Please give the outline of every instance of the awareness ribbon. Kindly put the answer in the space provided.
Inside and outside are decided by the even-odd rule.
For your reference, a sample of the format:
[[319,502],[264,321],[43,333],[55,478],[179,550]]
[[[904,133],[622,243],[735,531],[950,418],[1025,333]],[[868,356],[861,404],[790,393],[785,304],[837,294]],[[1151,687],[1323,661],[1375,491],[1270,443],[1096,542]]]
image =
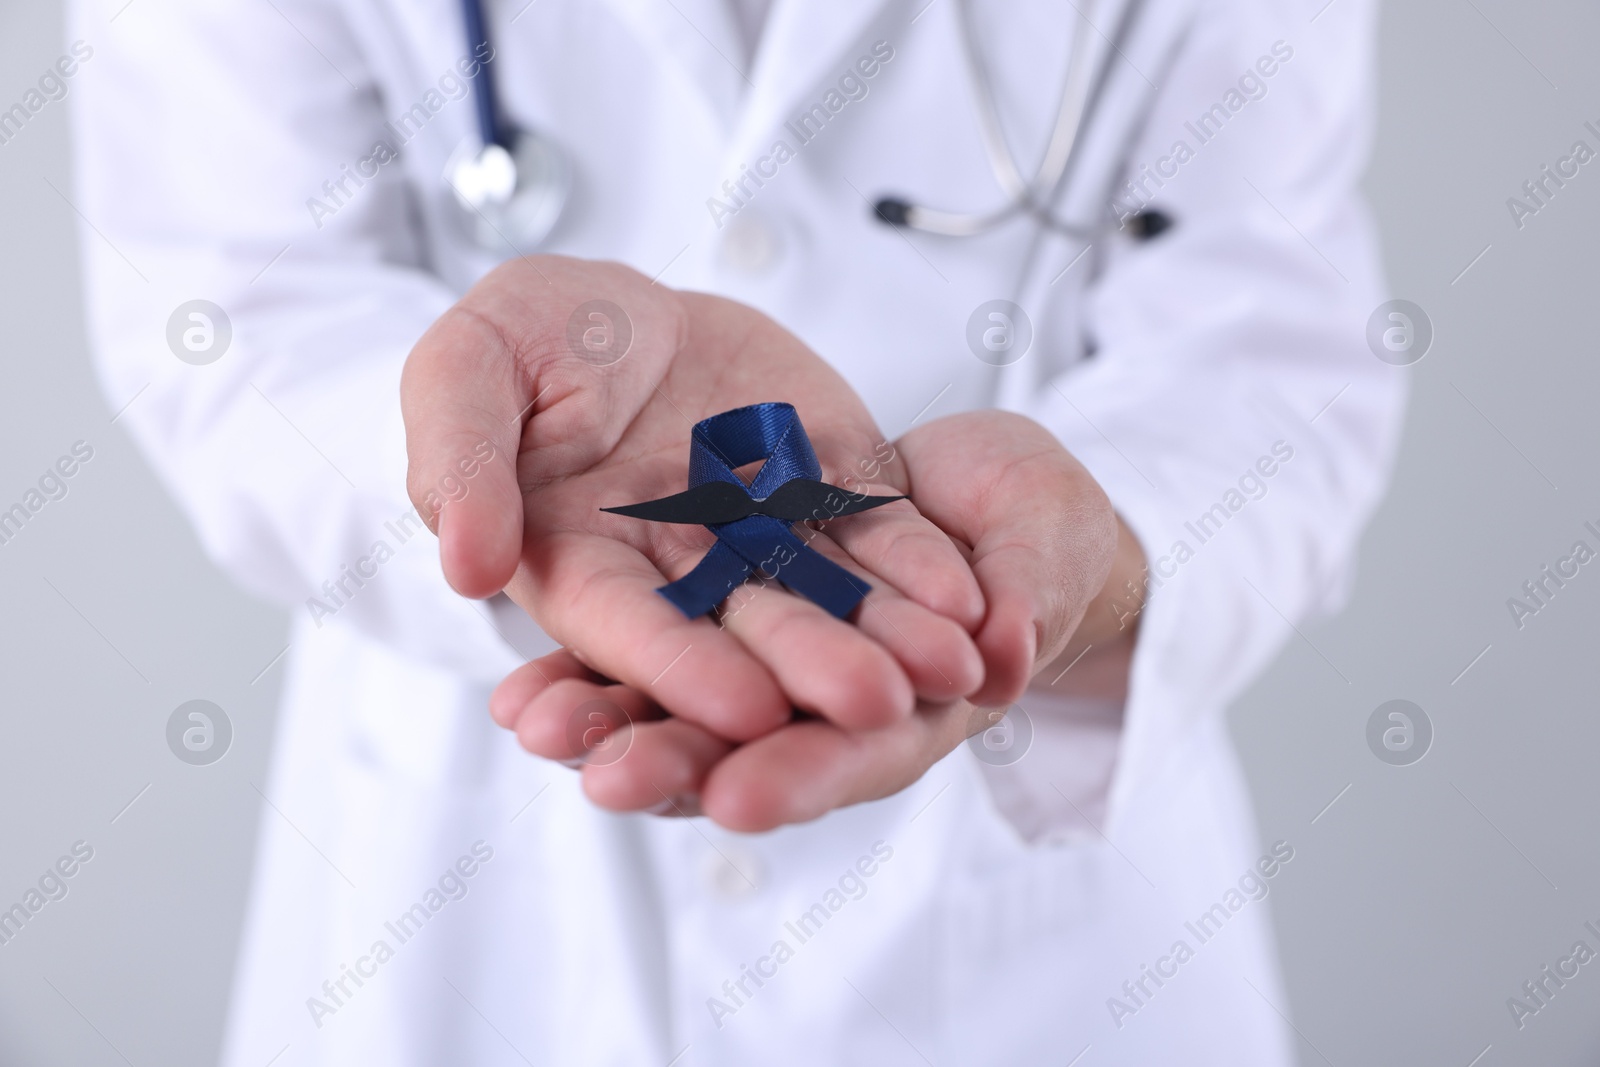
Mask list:
[[[820,463],[792,405],[773,402],[742,407],[704,419],[692,428],[687,491],[652,501],[600,510],[652,521],[706,525],[718,540],[689,574],[657,590],[691,619],[709,613],[752,573],[776,580],[843,620],[872,587],[814,551],[790,530],[793,523],[809,520],[822,521],[867,510],[905,497],[855,494],[822,482]],[[765,460],[748,488],[734,470],[758,460]]]

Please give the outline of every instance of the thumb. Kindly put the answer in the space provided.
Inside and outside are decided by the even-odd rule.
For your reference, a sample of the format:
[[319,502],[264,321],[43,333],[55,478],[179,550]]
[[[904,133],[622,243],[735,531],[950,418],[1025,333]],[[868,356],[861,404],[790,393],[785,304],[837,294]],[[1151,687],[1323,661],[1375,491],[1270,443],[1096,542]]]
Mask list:
[[1045,621],[1059,616],[1045,600],[1051,598],[1052,585],[1060,579],[1051,574],[1045,558],[1028,547],[1010,546],[974,558],[973,567],[988,608],[975,640],[986,667],[984,683],[968,700],[980,707],[998,707],[1015,701],[1027,686],[1052,636],[1044,632]]
[[[401,381],[401,401],[407,436],[408,492],[421,515],[440,538],[442,568],[452,587],[465,596],[482,598],[500,591],[514,575],[522,549],[524,503],[518,474],[541,482],[583,471],[609,454],[650,396],[685,341],[687,322],[679,296],[620,264],[544,256],[510,261],[491,272],[426,332],[407,359]],[[573,349],[572,324],[600,315],[604,307],[605,342],[617,349]]]
[[1023,416],[1001,412],[975,412],[938,419],[905,435],[898,444],[910,470],[911,497],[918,509],[948,534],[971,547],[970,561],[987,609],[975,639],[986,666],[985,683],[967,699],[978,706],[1000,706],[1017,700],[1035,672],[1058,655],[1107,579],[1118,540],[1117,518],[1101,487],[1047,430]]
[[1073,535],[1052,537],[1040,527],[992,531],[1000,545],[992,549],[981,539],[974,550],[972,566],[989,610],[975,639],[986,666],[985,684],[968,699],[978,706],[998,706],[1018,700],[1036,672],[1061,654],[1108,576],[1118,535],[1118,522],[1108,506],[1096,507],[1093,499],[1065,509],[1070,518],[1059,525],[1073,530]]
[[525,408],[532,406],[531,386],[507,340],[490,321],[457,306],[438,319],[413,349],[402,374],[401,395],[408,460],[407,490],[414,507],[439,538],[442,569],[452,588],[466,597],[483,598],[498,592],[512,578],[520,555],[524,507],[515,472]]

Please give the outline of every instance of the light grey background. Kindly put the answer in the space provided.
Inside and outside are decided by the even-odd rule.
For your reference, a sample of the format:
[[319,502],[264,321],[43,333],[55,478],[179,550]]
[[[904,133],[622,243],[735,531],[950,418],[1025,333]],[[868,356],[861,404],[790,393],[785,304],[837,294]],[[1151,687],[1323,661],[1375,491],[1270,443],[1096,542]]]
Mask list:
[[[1383,231],[1393,294],[1424,306],[1438,331],[1431,353],[1410,371],[1416,389],[1392,492],[1368,534],[1352,603],[1339,619],[1307,625],[1231,715],[1267,840],[1288,838],[1298,853],[1271,895],[1304,1064],[1558,1066],[1600,1063],[1600,965],[1589,966],[1519,1032],[1505,1004],[1520,986],[1600,922],[1600,853],[1596,849],[1600,568],[1587,568],[1519,632],[1505,601],[1600,519],[1596,418],[1600,161],[1590,165],[1519,232],[1504,201],[1581,136],[1586,118],[1600,126],[1600,10],[1579,1],[1405,0],[1384,12],[1380,138],[1368,188]],[[286,630],[285,617],[246,598],[204,560],[186,523],[115,423],[91,376],[81,325],[65,105],[53,104],[0,152],[0,510],[13,504],[74,441],[88,441],[96,455],[0,555],[0,904],[9,905],[79,838],[96,850],[63,900],[49,904],[0,955],[0,1063],[186,1065],[215,1060],[247,881]],[[57,3],[32,0],[0,7],[0,101],[16,99],[62,51]],[[164,723],[177,704],[201,697],[226,707],[236,732],[230,752],[213,767],[186,766],[165,750]],[[1415,766],[1389,767],[1368,752],[1364,729],[1372,709],[1394,697],[1418,702],[1435,724],[1434,748]]]

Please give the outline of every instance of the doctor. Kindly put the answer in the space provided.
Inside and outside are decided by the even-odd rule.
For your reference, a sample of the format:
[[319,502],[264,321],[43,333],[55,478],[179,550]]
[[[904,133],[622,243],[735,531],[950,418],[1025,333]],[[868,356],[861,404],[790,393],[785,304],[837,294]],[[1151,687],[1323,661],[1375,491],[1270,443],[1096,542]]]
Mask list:
[[[485,713],[492,689],[533,656],[574,666],[513,599],[458,596],[409,498],[400,372],[420,338],[504,261],[535,248],[493,246],[460,212],[461,159],[483,147],[470,80],[486,60],[447,2],[285,0],[246,5],[78,0],[72,31],[96,49],[78,76],[76,140],[90,324],[108,397],[128,426],[191,517],[207,550],[243,584],[297,613],[224,1060],[226,1064],[1292,1063],[1266,905],[1272,887],[1304,875],[1293,840],[1258,842],[1222,712],[1292,632],[1286,621],[1335,606],[1360,531],[1380,492],[1402,405],[1401,381],[1363,345],[1382,282],[1357,189],[1369,130],[1371,1],[1109,0],[1091,7],[999,0],[971,10],[950,0],[608,0],[486,5],[499,100],[507,118],[557,146],[571,191],[538,252],[627,263],[643,287],[716,293],[765,312],[796,364],[819,355],[893,451],[868,478],[915,478],[927,426],[995,407],[1032,421],[1115,508],[1118,552],[1138,577],[1099,593],[1109,632],[1041,672],[1003,720],[891,788],[821,797],[815,810],[767,813],[773,833],[743,834],[713,820],[610,813],[587,798],[584,774],[530,756]],[[450,520],[483,505],[505,450],[482,434],[410,489]],[[178,358],[166,339],[196,299],[226,348],[209,360]],[[1086,105],[1059,183],[1034,189],[1078,100]],[[937,686],[905,654],[895,660],[919,697]],[[1000,216],[963,237],[944,213]],[[914,601],[916,582],[873,571]],[[536,396],[517,433],[549,414]],[[1021,165],[997,168],[996,137]]]

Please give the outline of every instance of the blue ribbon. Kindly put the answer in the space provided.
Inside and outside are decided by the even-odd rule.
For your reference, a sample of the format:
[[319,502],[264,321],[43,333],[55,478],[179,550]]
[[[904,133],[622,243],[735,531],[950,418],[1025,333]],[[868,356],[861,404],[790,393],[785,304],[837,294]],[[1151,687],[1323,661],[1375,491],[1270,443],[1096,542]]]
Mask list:
[[[792,405],[785,403],[760,403],[713,416],[695,424],[691,437],[689,491],[674,498],[606,510],[664,521],[700,522],[691,516],[696,508],[728,511],[729,492],[716,485],[711,491],[696,488],[719,482],[733,487],[750,499],[733,510],[751,512],[731,522],[703,522],[718,541],[689,574],[657,590],[691,619],[709,613],[752,574],[776,580],[839,618],[847,618],[872,587],[816,552],[792,533],[791,523],[809,518],[821,520],[858,512],[901,497],[867,497],[821,483],[820,463]],[[748,488],[734,470],[759,460],[766,460]],[[794,511],[796,499],[821,503],[805,514]],[[770,499],[785,486],[790,487],[775,500]]]

